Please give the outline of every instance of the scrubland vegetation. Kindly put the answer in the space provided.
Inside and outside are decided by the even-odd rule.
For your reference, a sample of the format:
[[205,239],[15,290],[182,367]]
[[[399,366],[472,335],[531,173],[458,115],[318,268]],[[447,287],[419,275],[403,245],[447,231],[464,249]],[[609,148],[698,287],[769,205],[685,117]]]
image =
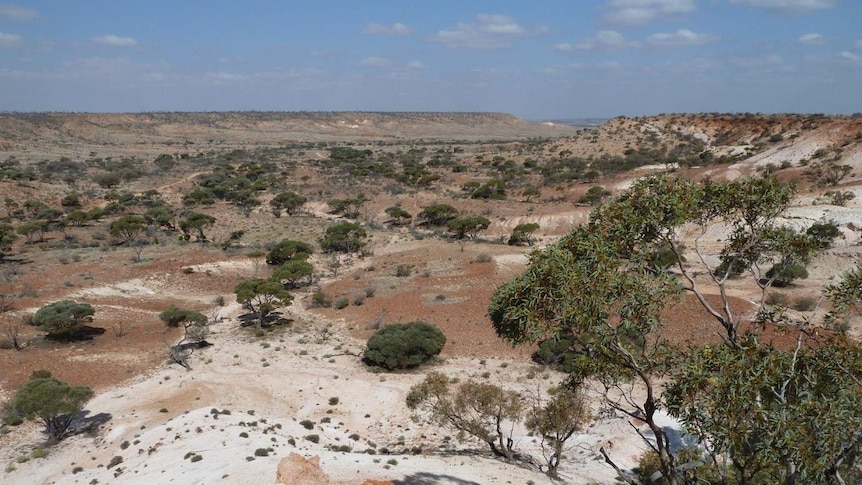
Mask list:
[[[4,201],[0,216],[0,353],[9,362],[38,362],[52,351],[69,363],[9,371],[0,383],[5,401],[2,441],[24,436],[26,419],[42,423],[49,447],[82,432],[99,435],[101,422],[84,429],[75,422],[99,390],[133,376],[100,381],[70,356],[121,350],[142,341],[160,356],[142,367],[197,373],[226,360],[281,375],[279,356],[288,352],[312,366],[332,364],[373,379],[402,385],[398,406],[417,425],[441,435],[406,438],[393,428],[385,448],[350,432],[340,443],[331,430],[358,413],[348,395],[328,396],[321,416],[296,422],[306,431],[288,435],[293,444],[358,455],[464,453],[445,432],[510,465],[566,481],[575,440],[600,422],[626,419],[642,449],[637,467],[607,446],[584,447],[623,483],[853,483],[862,479],[857,457],[862,441],[862,356],[857,312],[862,294],[855,201],[862,124],[839,118],[843,135],[817,138],[818,146],[777,162],[745,162],[756,155],[779,161],[833,119],[817,116],[704,115],[612,120],[596,130],[572,130],[571,136],[477,140],[385,139],[258,144],[179,141],[142,156],[125,147],[99,146],[80,156],[13,155],[0,162]],[[102,266],[99,285],[146,301],[134,316],[120,311],[125,303],[100,299],[92,273]],[[493,335],[516,347],[499,356],[482,347]],[[106,467],[118,478],[132,458],[117,455]],[[278,449],[266,446],[249,453],[247,460],[264,459]],[[193,297],[168,288],[151,296],[168,278]],[[453,359],[467,359],[458,373],[444,367]],[[247,347],[223,351],[234,336]],[[517,375],[508,362],[523,364],[528,371]],[[830,208],[800,217],[800,208]],[[385,469],[405,465],[392,458]],[[188,463],[204,459],[195,450]]]

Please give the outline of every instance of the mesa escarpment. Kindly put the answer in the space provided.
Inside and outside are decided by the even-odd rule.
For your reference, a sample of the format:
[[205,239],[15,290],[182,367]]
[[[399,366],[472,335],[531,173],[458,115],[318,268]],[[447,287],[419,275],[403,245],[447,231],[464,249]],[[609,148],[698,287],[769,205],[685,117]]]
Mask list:
[[23,157],[32,152],[47,155],[85,155],[90,151],[112,150],[116,154],[155,154],[167,151],[198,151],[218,147],[278,146],[295,143],[316,142],[404,142],[420,140],[459,140],[544,138],[572,134],[578,130],[566,125],[530,123],[507,114],[493,113],[442,113],[322,112],[179,112],[175,113],[146,113],[112,114],[86,113],[0,113],[0,147],[9,154]]

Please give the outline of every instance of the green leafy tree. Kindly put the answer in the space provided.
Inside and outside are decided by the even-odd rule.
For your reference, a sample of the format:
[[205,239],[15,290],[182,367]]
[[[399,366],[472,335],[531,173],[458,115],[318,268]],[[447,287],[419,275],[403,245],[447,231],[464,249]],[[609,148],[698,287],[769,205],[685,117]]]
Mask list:
[[215,217],[206,214],[194,212],[187,212],[184,217],[180,222],[180,227],[183,232],[187,234],[193,231],[197,231],[197,240],[200,242],[206,242],[207,239],[204,231],[214,225],[216,221]]
[[69,225],[74,226],[82,226],[88,222],[89,218],[88,213],[80,209],[74,209],[66,214],[65,218],[65,222]]
[[287,262],[296,260],[303,261],[307,259],[313,252],[313,248],[308,243],[288,239],[284,239],[271,248],[266,257],[266,263],[270,265],[279,266]]
[[332,213],[336,214],[340,214],[347,218],[354,219],[359,217],[360,209],[367,201],[367,200],[364,194],[359,194],[356,198],[336,199],[331,199],[328,203],[332,210]]
[[515,458],[514,441],[512,437],[513,424],[519,422],[525,410],[524,401],[517,392],[505,390],[490,383],[478,383],[471,380],[461,383],[455,383],[446,376],[437,372],[430,372],[422,382],[412,387],[406,398],[406,405],[420,417],[425,418],[440,425],[468,435],[486,444],[494,455],[510,460]]
[[260,329],[266,322],[267,316],[279,307],[289,306],[293,300],[292,295],[286,291],[281,283],[269,279],[253,278],[240,283],[233,289],[236,295],[236,301],[246,307],[258,316],[256,324]]
[[7,223],[0,223],[0,261],[10,251],[14,242],[18,237],[12,225]]
[[119,239],[121,244],[126,244],[133,243],[147,227],[147,221],[143,216],[137,215],[124,215],[110,224],[109,232],[114,237]]
[[272,279],[291,287],[297,287],[303,279],[307,279],[310,285],[314,272],[314,268],[312,264],[303,260],[292,260],[284,263],[277,269],[273,273]]
[[62,300],[45,305],[36,312],[32,318],[32,324],[38,326],[40,330],[47,332],[48,336],[52,338],[73,338],[91,321],[95,311],[91,305],[86,303],[80,303],[70,300]]
[[480,232],[486,229],[490,226],[490,222],[487,218],[480,216],[469,216],[450,220],[447,224],[447,230],[453,233],[457,239],[462,239],[467,235],[471,240],[475,240]]
[[19,225],[16,229],[17,234],[26,236],[28,243],[43,242],[45,233],[48,229],[48,225],[47,221],[39,220],[33,220]]
[[418,366],[439,354],[446,342],[446,337],[435,325],[422,321],[415,321],[407,323],[388,325],[375,332],[368,340],[364,354],[366,362],[389,370],[410,368]]
[[151,208],[146,211],[143,216],[146,219],[147,223],[164,229],[169,231],[173,231],[176,229],[174,224],[175,216],[174,210],[169,205],[160,205]]
[[534,245],[535,239],[532,234],[540,228],[539,223],[520,223],[513,230],[508,241],[508,245],[519,245],[526,244],[530,246]]
[[288,215],[295,215],[307,201],[307,198],[301,195],[291,191],[288,191],[277,194],[270,202],[273,214],[280,218],[282,211]]
[[841,231],[835,221],[831,220],[825,220],[813,224],[806,230],[806,234],[813,236],[816,240],[819,249],[827,249],[831,247],[836,238],[842,237]]
[[595,206],[602,202],[603,200],[611,195],[611,192],[607,190],[601,186],[591,186],[587,191],[587,192],[578,199],[578,203],[584,203],[589,204]]
[[506,197],[506,182],[500,179],[495,179],[487,182],[478,188],[471,194],[471,198],[476,199],[499,200],[504,200]]
[[590,417],[589,406],[584,393],[578,388],[559,387],[550,390],[550,397],[546,400],[536,399],[525,423],[527,428],[541,438],[540,446],[547,465],[546,473],[551,477],[558,477],[557,471],[565,449],[565,444],[576,432],[581,431]]
[[534,187],[527,187],[522,191],[522,195],[527,203],[532,201],[532,200],[541,196],[541,192],[538,188]]
[[15,394],[10,403],[10,409],[15,413],[28,419],[36,420],[42,423],[52,441],[57,442],[67,436],[70,427],[76,415],[93,396],[92,390],[87,387],[77,386],[73,387],[50,376],[50,373],[44,372],[37,377],[31,379]]
[[[740,327],[747,318],[732,311],[727,290],[728,273],[715,273],[698,237],[693,250],[697,256],[695,264],[685,264],[677,238],[677,230],[685,225],[700,227],[703,235],[711,224],[724,224],[729,234],[714,255],[729,267],[742,266],[761,293],[760,305],[762,309],[774,279],[767,278],[762,267],[787,261],[805,264],[817,250],[814,238],[774,224],[793,197],[793,188],[784,186],[772,177],[739,179],[730,182],[701,184],[665,176],[643,177],[617,199],[595,210],[587,224],[581,225],[557,243],[534,255],[525,274],[498,288],[488,309],[497,333],[513,343],[532,342],[550,337],[570,341],[567,365],[573,382],[591,378],[602,385],[606,405],[649,427],[650,445],[657,455],[662,478],[668,485],[680,483],[680,470],[694,465],[677,462],[664,429],[655,421],[656,411],[666,404],[659,382],[673,370],[684,368],[697,372],[698,366],[679,365],[679,349],[663,335],[663,312],[683,290],[692,294],[717,325],[725,346],[738,351],[760,344],[741,338]],[[669,248],[676,255],[675,274],[654,266],[654,254],[661,248]],[[713,462],[731,459],[721,443],[711,443]],[[619,399],[619,391],[629,396],[635,387],[642,390],[643,399]],[[696,350],[681,354],[683,360],[698,355]],[[679,404],[680,409],[698,405],[694,402]],[[760,320],[767,325],[770,316],[762,313]],[[800,461],[792,462],[797,470],[806,465]],[[613,464],[612,458],[602,449],[606,462]],[[707,299],[706,288],[719,299]],[[748,452],[769,453],[766,449]]]
[[343,222],[328,227],[320,241],[320,246],[325,253],[336,252],[351,253],[357,251],[366,245],[363,240],[368,236],[366,232],[359,224],[347,222]]
[[207,322],[207,317],[199,312],[180,308],[172,305],[160,313],[159,318],[169,327],[176,327],[183,326],[187,323],[194,324],[204,323]]
[[424,224],[431,226],[442,226],[459,215],[459,211],[455,208],[448,204],[442,203],[437,203],[424,207],[422,211],[417,216],[424,221]]
[[390,217],[390,223],[395,226],[408,225],[412,220],[412,215],[408,212],[402,208],[397,206],[393,206],[385,209],[385,213]]

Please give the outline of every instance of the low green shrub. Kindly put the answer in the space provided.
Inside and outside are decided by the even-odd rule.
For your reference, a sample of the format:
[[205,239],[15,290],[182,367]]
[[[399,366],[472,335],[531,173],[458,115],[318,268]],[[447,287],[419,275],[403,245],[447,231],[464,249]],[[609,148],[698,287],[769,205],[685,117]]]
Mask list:
[[364,355],[365,362],[370,365],[382,367],[389,370],[410,368],[418,366],[438,355],[441,351],[446,342],[446,337],[437,327],[421,320],[408,323],[389,325],[382,328],[369,338]]

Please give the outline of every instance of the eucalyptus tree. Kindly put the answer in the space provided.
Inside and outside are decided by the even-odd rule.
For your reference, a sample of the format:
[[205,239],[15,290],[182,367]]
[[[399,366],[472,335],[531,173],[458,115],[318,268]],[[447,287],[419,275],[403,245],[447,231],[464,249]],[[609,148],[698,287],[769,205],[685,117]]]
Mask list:
[[[862,392],[858,378],[862,364],[858,345],[839,339],[826,340],[811,329],[811,317],[791,319],[788,313],[767,305],[768,293],[786,267],[807,264],[821,246],[814,236],[778,224],[795,191],[772,178],[747,178],[721,183],[700,183],[664,176],[642,178],[618,198],[596,209],[588,222],[544,250],[532,254],[526,273],[498,288],[488,309],[497,333],[514,344],[552,338],[565,343],[567,368],[573,382],[591,382],[600,392],[608,406],[649,427],[649,445],[657,455],[662,483],[682,483],[704,466],[698,462],[678,463],[664,429],[656,421],[657,412],[664,407],[683,422],[687,431],[701,439],[720,483],[816,483],[841,480],[858,448],[862,414]],[[667,338],[663,313],[684,293],[691,294],[715,323],[720,342],[684,348]],[[755,317],[734,311],[728,286],[738,270],[758,296]],[[793,332],[797,343],[789,348],[774,347],[761,335],[767,331]],[[722,224],[728,235],[721,240],[706,241],[709,229]],[[678,239],[681,229],[695,234],[693,248],[685,249]],[[672,265],[655,265],[655,254],[670,251]],[[601,450],[607,462],[616,467],[611,456]],[[800,439],[799,451],[788,445]]]

